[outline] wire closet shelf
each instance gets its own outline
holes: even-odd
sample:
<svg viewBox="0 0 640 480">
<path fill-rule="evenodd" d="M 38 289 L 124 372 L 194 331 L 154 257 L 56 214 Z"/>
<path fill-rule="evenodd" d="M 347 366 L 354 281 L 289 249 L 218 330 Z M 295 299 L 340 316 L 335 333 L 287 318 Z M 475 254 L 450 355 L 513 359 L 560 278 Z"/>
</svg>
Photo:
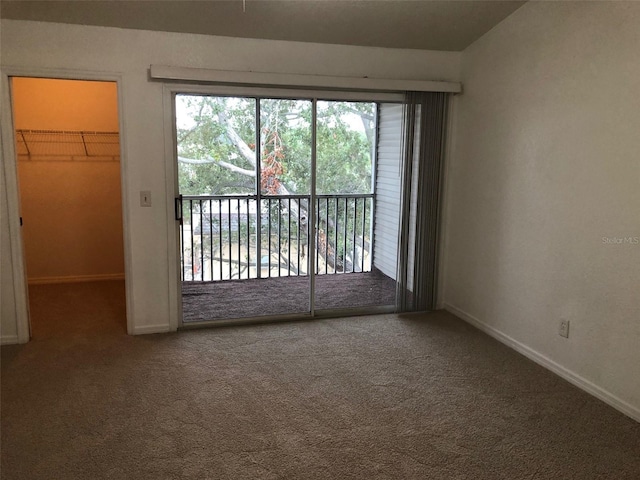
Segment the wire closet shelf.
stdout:
<svg viewBox="0 0 640 480">
<path fill-rule="evenodd" d="M 53 160 L 104 161 L 118 161 L 120 154 L 119 132 L 90 131 L 34 130 L 17 129 L 16 136 L 17 155 L 23 159 L 42 160 L 48 159 Z"/>
</svg>

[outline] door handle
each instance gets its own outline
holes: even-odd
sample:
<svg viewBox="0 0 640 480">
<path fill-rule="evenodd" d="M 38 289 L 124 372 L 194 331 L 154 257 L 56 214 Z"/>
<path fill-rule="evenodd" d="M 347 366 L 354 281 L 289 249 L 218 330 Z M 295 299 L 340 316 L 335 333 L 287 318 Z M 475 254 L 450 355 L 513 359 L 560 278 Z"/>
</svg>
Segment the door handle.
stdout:
<svg viewBox="0 0 640 480">
<path fill-rule="evenodd" d="M 182 223 L 183 216 L 182 205 L 182 195 L 179 195 L 179 196 L 175 198 L 175 204 L 174 202 L 175 210 L 175 219 L 176 221 L 180 221 Z"/>
</svg>

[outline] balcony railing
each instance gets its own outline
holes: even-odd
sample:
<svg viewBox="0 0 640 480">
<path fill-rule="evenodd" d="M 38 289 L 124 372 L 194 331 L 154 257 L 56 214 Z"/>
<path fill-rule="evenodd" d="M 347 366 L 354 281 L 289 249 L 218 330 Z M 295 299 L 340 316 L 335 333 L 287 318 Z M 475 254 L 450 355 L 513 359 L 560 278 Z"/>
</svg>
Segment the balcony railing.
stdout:
<svg viewBox="0 0 640 480">
<path fill-rule="evenodd" d="M 309 253 L 309 240 L 310 196 L 304 195 L 265 196 L 259 199 L 255 195 L 235 196 L 182 196 L 179 203 L 180 219 L 181 279 L 185 281 L 217 281 L 292 276 L 307 276 L 310 270 L 310 255 L 314 256 L 316 274 L 333 274 L 371 271 L 371 240 L 374 203 L 373 193 L 348 195 L 317 195 L 314 207 L 316 225 L 315 250 Z"/>
</svg>

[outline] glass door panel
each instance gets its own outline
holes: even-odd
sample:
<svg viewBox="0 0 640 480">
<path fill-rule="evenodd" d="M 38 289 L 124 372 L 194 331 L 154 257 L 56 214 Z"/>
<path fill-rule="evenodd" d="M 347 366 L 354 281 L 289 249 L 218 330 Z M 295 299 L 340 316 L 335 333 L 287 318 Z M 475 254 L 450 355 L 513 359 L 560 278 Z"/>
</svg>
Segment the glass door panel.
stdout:
<svg viewBox="0 0 640 480">
<path fill-rule="evenodd" d="M 179 235 L 182 289 L 183 323 L 310 313 L 310 289 L 308 240 L 309 236 L 308 213 L 310 201 L 311 151 L 310 101 L 278 100 L 200 95 L 176 95 L 175 100 L 180 220 Z"/>
<path fill-rule="evenodd" d="M 266 304 L 273 307 L 272 315 L 310 313 L 311 287 L 310 283 L 309 224 L 310 213 L 312 137 L 311 117 L 313 103 L 308 100 L 276 99 L 260 99 L 259 105 L 260 117 L 260 197 L 262 216 L 260 254 L 264 284 L 273 288 L 274 293 Z"/>
<path fill-rule="evenodd" d="M 387 221 L 377 215 L 375 153 L 377 107 L 375 103 L 356 102 L 319 101 L 317 105 L 316 214 L 316 255 L 315 304 L 316 310 L 339 310 L 393 305 L 395 301 L 395 280 L 379 269 L 374 257 L 374 221 Z"/>
</svg>

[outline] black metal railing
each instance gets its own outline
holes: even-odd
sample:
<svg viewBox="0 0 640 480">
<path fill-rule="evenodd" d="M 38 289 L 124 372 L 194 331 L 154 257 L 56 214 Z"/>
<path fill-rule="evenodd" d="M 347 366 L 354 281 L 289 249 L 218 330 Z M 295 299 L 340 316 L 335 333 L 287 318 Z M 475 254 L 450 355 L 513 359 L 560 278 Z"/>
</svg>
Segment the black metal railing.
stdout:
<svg viewBox="0 0 640 480">
<path fill-rule="evenodd" d="M 181 279 L 185 281 L 213 281 L 308 275 L 310 268 L 309 237 L 310 197 L 306 195 L 283 195 L 258 197 L 254 195 L 223 196 L 183 196 L 177 199 L 176 211 L 180 222 Z M 372 194 L 356 195 L 317 195 L 314 207 L 316 221 L 314 259 L 316 274 L 326 274 L 364 272 L 371 270 L 371 239 L 374 199 Z"/>
</svg>

